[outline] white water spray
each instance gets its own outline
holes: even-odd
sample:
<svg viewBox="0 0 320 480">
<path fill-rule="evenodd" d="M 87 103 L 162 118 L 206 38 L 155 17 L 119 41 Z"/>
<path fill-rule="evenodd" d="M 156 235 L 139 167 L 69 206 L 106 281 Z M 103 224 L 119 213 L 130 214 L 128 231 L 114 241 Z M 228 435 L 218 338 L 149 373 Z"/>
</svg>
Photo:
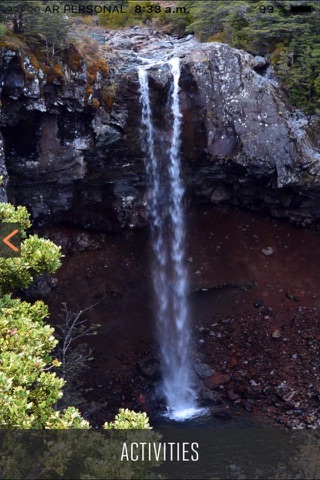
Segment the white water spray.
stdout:
<svg viewBox="0 0 320 480">
<path fill-rule="evenodd" d="M 184 189 L 181 181 L 180 162 L 181 130 L 181 116 L 179 97 L 180 62 L 178 58 L 172 58 L 167 64 L 170 68 L 173 79 L 170 102 L 171 106 L 172 130 L 170 147 L 167 152 L 167 158 L 159 158 L 156 152 L 155 133 L 150 98 L 148 75 L 149 66 L 140 67 L 139 71 L 140 93 L 142 112 L 142 142 L 147 157 L 146 162 L 149 195 L 148 204 L 152 236 L 152 244 L 155 258 L 153 268 L 153 280 L 157 303 L 157 324 L 161 350 L 163 377 L 163 387 L 168 409 L 169 417 L 176 420 L 184 420 L 199 414 L 203 409 L 196 408 L 196 395 L 193 384 L 190 362 L 190 336 L 189 311 L 187 297 L 187 272 L 185 258 L 185 226 L 183 208 Z"/>
</svg>

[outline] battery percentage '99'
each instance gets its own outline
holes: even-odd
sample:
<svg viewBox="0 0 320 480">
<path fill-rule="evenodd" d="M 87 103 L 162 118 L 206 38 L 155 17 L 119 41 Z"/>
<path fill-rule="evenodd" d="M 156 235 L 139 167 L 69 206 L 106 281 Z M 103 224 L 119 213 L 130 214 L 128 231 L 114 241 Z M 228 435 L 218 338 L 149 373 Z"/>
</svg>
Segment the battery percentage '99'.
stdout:
<svg viewBox="0 0 320 480">
<path fill-rule="evenodd" d="M 260 13 L 273 13 L 274 11 L 274 6 L 272 5 L 260 5 L 259 7 Z"/>
</svg>

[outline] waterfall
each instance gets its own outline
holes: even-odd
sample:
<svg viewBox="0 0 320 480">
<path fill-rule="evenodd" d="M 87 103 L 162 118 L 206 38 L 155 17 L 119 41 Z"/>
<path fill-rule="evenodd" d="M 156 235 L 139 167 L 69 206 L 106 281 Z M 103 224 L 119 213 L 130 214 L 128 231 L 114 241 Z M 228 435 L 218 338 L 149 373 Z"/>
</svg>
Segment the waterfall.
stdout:
<svg viewBox="0 0 320 480">
<path fill-rule="evenodd" d="M 180 58 L 174 58 L 166 63 L 159 64 L 161 69 L 168 64 L 172 78 L 170 105 L 171 132 L 170 147 L 166 149 L 166 159 L 157 152 L 155 128 L 153 122 L 148 75 L 149 66 L 141 66 L 138 71 L 142 114 L 141 124 L 142 146 L 146 156 L 146 169 L 148 185 L 148 207 L 154 256 L 153 271 L 153 283 L 157 304 L 157 327 L 160 346 L 163 377 L 163 391 L 167 405 L 169 417 L 176 420 L 183 420 L 197 414 L 201 410 L 196 408 L 196 396 L 193 384 L 190 361 L 190 335 L 189 312 L 187 297 L 187 283 L 188 275 L 185 258 L 185 224 L 183 208 L 184 189 L 181 179 L 180 157 L 181 135 L 181 115 L 179 98 Z"/>
</svg>

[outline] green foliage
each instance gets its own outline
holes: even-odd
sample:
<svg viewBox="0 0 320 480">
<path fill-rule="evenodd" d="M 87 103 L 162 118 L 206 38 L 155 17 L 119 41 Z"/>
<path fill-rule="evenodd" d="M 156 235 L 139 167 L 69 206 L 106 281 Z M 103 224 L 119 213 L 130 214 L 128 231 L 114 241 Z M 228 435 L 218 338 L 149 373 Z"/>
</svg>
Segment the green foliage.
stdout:
<svg viewBox="0 0 320 480">
<path fill-rule="evenodd" d="M 32 39 L 32 43 L 36 43 L 45 47 L 46 54 L 48 59 L 52 58 L 56 54 L 57 50 L 63 48 L 66 44 L 68 32 L 68 23 L 66 18 L 60 13 L 44 13 L 40 14 L 33 12 L 28 18 L 25 29 L 29 39 Z M 58 5 L 56 1 L 54 5 Z"/>
<path fill-rule="evenodd" d="M 13 34 L 16 34 L 23 40 L 31 46 L 35 46 L 37 49 L 42 48 L 46 51 L 47 58 L 51 58 L 55 54 L 57 50 L 63 47 L 66 43 L 68 31 L 68 23 L 63 14 L 62 4 L 58 1 L 53 4 L 59 9 L 54 13 L 50 13 L 52 4 L 46 0 L 10 1 L 0 1 L 0 19 Z M 0 37 L 4 35 L 1 30 L 0 27 Z"/>
<path fill-rule="evenodd" d="M 0 258 L 0 293 L 7 293 L 12 291 L 16 288 L 26 288 L 31 284 L 35 275 L 43 273 L 53 273 L 60 267 L 61 263 L 60 259 L 61 255 L 60 248 L 49 240 L 39 238 L 36 234 L 26 238 L 26 230 L 31 227 L 30 217 L 26 209 L 20 206 L 16 208 L 12 204 L 0 203 L 0 222 L 16 222 L 21 224 L 21 236 L 23 240 L 21 248 L 21 257 L 8 259 Z"/>
<path fill-rule="evenodd" d="M 17 34 L 22 32 L 24 27 L 24 21 L 27 14 L 23 11 L 23 7 L 28 6 L 32 2 L 25 1 L 13 0 L 4 0 L 6 1 L 0 0 L 0 19 L 1 23 L 5 23 L 12 28 L 12 31 Z"/>
<path fill-rule="evenodd" d="M 308 26 L 304 35 L 300 35 L 293 39 L 291 41 L 287 48 L 274 64 L 277 71 L 278 75 L 282 80 L 284 85 L 287 89 L 289 97 L 294 105 L 296 105 L 309 114 L 320 113 L 320 42 L 315 42 L 311 26 Z"/>
<path fill-rule="evenodd" d="M 118 414 L 116 416 L 114 421 L 109 423 L 107 421 L 104 425 L 104 429 L 150 429 L 152 428 L 149 423 L 149 420 L 145 412 L 143 413 L 138 413 L 131 411 L 127 409 L 120 409 Z"/>
<path fill-rule="evenodd" d="M 50 371 L 55 363 L 50 354 L 57 342 L 53 335 L 53 329 L 44 321 L 48 314 L 47 307 L 40 301 L 32 305 L 19 299 L 13 299 L 8 294 L 1 298 L 0 307 L 0 428 L 89 428 L 88 423 L 82 419 L 78 411 L 69 408 L 64 412 L 55 411 L 53 407 L 61 396 L 64 381 Z"/>
<path fill-rule="evenodd" d="M 4 37 L 6 34 L 7 33 L 7 29 L 5 25 L 0 23 L 0 38 Z"/>
<path fill-rule="evenodd" d="M 25 231 L 31 227 L 30 216 L 25 207 L 20 206 L 16 207 L 8 203 L 0 203 L 0 222 L 2 223 L 15 222 L 20 223 L 21 227 L 22 234 L 22 238 L 26 238 L 26 233 Z M 0 179 L 3 180 L 3 177 Z"/>
<path fill-rule="evenodd" d="M 27 237 L 26 231 L 31 225 L 28 212 L 24 207 L 15 207 L 9 204 L 0 203 L 0 221 L 4 223 L 11 222 L 20 222 L 22 234 L 21 258 L 0 259 L 0 406 L 0 428 L 69 428 L 73 426 L 79 428 L 88 428 L 88 423 L 82 419 L 79 413 L 73 409 L 68 409 L 64 412 L 55 411 L 53 407 L 61 396 L 64 382 L 52 372 L 52 358 L 50 354 L 57 342 L 53 335 L 53 329 L 45 323 L 45 319 L 48 315 L 47 307 L 40 301 L 32 305 L 17 298 L 13 299 L 8 293 L 17 288 L 24 288 L 30 285 L 35 275 L 46 272 L 55 272 L 60 265 L 61 249 L 49 240 L 41 239 L 37 235 Z"/>
<path fill-rule="evenodd" d="M 127 409 L 119 409 L 114 421 L 109 423 L 104 423 L 104 429 L 110 431 L 110 439 L 108 443 L 105 442 L 99 445 L 99 451 L 101 458 L 99 462 L 96 455 L 87 459 L 86 464 L 89 471 L 93 474 L 94 478 L 106 478 L 110 479 L 137 478 L 142 479 L 149 478 L 159 478 L 151 472 L 150 469 L 159 465 L 161 462 L 153 460 L 149 462 L 145 462 L 140 459 L 132 465 L 131 462 L 119 461 L 124 443 L 137 442 L 135 443 L 146 442 L 155 443 L 161 441 L 161 437 L 158 433 L 153 432 L 146 413 L 139 413 L 133 412 Z M 119 460 L 107 463 L 105 459 L 109 457 Z M 84 476 L 84 478 L 93 478 L 88 476 Z"/>
<path fill-rule="evenodd" d="M 16 478 L 67 479 L 65 478 L 122 480 L 135 478 L 144 479 L 157 479 L 161 478 L 151 471 L 162 462 L 153 460 L 149 461 L 140 460 L 133 462 L 121 460 L 124 443 L 137 442 L 150 442 L 155 443 L 161 441 L 161 435 L 151 430 L 127 430 L 103 432 L 81 428 L 81 431 L 73 432 L 55 430 L 50 432 L 46 431 L 36 431 L 28 432 L 23 435 L 19 432 L 14 434 L 9 431 L 6 437 L 2 434 L 1 441 L 0 462 L 1 478 L 7 479 Z M 71 421 L 74 422 L 77 417 L 75 414 Z M 72 409 L 68 409 L 72 417 Z"/>
</svg>

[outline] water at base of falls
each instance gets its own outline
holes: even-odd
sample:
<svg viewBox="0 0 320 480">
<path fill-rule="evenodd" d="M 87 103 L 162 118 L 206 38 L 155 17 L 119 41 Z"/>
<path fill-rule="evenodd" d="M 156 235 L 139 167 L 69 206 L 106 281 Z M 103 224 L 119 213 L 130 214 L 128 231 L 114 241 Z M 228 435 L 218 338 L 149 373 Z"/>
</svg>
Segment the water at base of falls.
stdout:
<svg viewBox="0 0 320 480">
<path fill-rule="evenodd" d="M 169 67 L 172 80 L 168 102 L 163 108 L 167 108 L 171 131 L 170 146 L 166 151 L 165 158 L 161 158 L 157 148 L 154 122 L 149 90 L 148 70 L 154 65 L 141 66 L 138 71 L 140 87 L 140 96 L 142 112 L 141 122 L 142 146 L 146 156 L 146 169 L 148 185 L 148 205 L 154 261 L 152 270 L 154 291 L 157 303 L 157 327 L 160 347 L 163 378 L 163 392 L 167 407 L 166 417 L 174 420 L 182 421 L 204 413 L 204 409 L 197 408 L 196 395 L 190 361 L 190 332 L 189 311 L 187 297 L 188 275 L 185 258 L 185 226 L 183 206 L 184 189 L 181 181 L 180 162 L 181 126 L 181 114 L 179 96 L 180 63 L 179 58 L 174 58 L 166 62 L 156 64 L 159 69 Z"/>
<path fill-rule="evenodd" d="M 208 409 L 204 408 L 202 408 L 190 407 L 192 408 L 178 409 L 169 410 L 163 415 L 167 418 L 174 421 L 181 422 L 193 419 L 193 418 L 205 415 L 208 413 Z"/>
</svg>

